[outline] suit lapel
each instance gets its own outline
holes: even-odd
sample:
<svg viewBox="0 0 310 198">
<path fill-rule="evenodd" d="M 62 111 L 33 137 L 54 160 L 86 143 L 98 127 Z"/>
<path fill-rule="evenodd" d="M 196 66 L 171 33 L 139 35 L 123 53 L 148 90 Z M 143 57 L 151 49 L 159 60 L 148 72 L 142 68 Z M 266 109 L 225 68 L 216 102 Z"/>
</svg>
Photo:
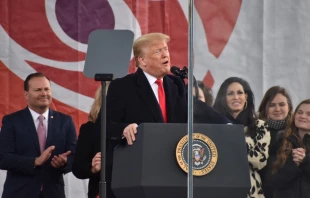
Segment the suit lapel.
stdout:
<svg viewBox="0 0 310 198">
<path fill-rule="evenodd" d="M 27 106 L 22 112 L 22 116 L 23 116 L 25 122 L 25 126 L 27 126 L 28 132 L 31 136 L 34 141 L 37 150 L 40 154 L 40 148 L 39 141 L 36 128 L 35 127 L 34 121 L 31 114 L 29 109 L 28 108 Z"/>
<path fill-rule="evenodd" d="M 52 146 L 52 142 L 54 142 L 52 140 L 54 135 L 55 129 L 55 123 L 57 123 L 57 121 L 58 117 L 56 116 L 55 115 L 54 111 L 50 109 L 49 108 L 48 123 L 47 139 L 46 142 L 45 149 L 49 147 L 50 146 Z"/>
<path fill-rule="evenodd" d="M 172 115 L 174 115 L 174 112 L 177 98 L 178 92 L 177 88 L 174 84 L 172 80 L 168 77 L 167 76 L 163 78 L 164 86 L 164 87 L 166 99 L 166 107 L 168 122 L 172 122 Z"/>
<path fill-rule="evenodd" d="M 141 69 L 139 68 L 136 73 L 137 79 L 137 86 L 138 84 L 137 90 L 140 95 L 152 114 L 156 122 L 164 122 L 163 118 L 158 102 L 150 85 L 146 77 Z"/>
</svg>

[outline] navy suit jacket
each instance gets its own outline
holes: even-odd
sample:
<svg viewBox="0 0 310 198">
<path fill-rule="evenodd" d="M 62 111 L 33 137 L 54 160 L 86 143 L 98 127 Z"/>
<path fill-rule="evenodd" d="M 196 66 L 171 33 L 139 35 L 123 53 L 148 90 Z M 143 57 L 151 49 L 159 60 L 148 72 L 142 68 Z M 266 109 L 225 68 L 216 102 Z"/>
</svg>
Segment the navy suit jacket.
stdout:
<svg viewBox="0 0 310 198">
<path fill-rule="evenodd" d="M 37 198 L 40 192 L 42 183 L 43 185 L 44 198 L 65 198 L 63 174 L 70 172 L 73 158 L 75 152 L 76 138 L 76 131 L 71 117 L 67 115 L 49 109 L 48 126 L 46 148 L 53 145 L 56 147 L 49 160 L 42 166 L 34 167 L 35 158 L 41 156 L 37 132 L 31 114 L 28 107 L 24 109 L 3 117 L 2 124 L 2 128 L 0 134 L 0 169 L 7 170 L 7 175 L 3 191 L 2 198 L 30 198 Z M 66 166 L 62 168 L 58 169 L 51 166 L 51 160 L 54 155 L 58 155 L 64 153 L 70 149 L 72 153 L 68 157 Z"/>
</svg>

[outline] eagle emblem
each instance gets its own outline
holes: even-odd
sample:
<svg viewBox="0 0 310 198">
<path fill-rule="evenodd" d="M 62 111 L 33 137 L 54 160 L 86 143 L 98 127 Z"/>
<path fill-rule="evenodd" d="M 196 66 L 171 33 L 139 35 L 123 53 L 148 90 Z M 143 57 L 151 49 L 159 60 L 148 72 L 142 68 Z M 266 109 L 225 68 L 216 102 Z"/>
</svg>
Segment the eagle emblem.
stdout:
<svg viewBox="0 0 310 198">
<path fill-rule="evenodd" d="M 188 139 L 188 135 L 184 136 L 179 142 L 176 148 L 176 158 L 178 163 L 182 170 L 188 173 L 188 161 L 192 162 L 192 168 L 194 176 L 202 176 L 207 174 L 215 168 L 217 162 L 218 156 L 217 149 L 213 141 L 207 136 L 203 134 L 199 133 L 193 133 L 193 139 L 191 147 L 193 149 L 189 149 Z M 192 154 L 190 158 L 189 157 L 190 154 Z"/>
<path fill-rule="evenodd" d="M 197 144 L 194 144 L 193 147 L 193 162 L 196 166 L 203 165 L 203 164 L 207 157 L 206 158 L 206 154 L 205 156 L 204 153 L 205 147 L 204 149 L 201 145 Z"/>
</svg>

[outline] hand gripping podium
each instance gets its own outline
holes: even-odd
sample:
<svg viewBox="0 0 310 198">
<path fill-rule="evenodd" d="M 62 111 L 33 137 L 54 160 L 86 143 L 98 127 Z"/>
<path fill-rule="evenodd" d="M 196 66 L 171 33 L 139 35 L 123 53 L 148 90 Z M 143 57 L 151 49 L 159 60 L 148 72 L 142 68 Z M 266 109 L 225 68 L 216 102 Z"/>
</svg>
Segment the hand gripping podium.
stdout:
<svg viewBox="0 0 310 198">
<path fill-rule="evenodd" d="M 186 143 L 181 139 L 187 135 L 187 124 L 172 124 L 150 123 L 139 124 L 136 140 L 132 146 L 120 146 L 115 148 L 114 155 L 112 179 L 112 189 L 117 198 L 187 198 L 187 173 L 182 170 L 177 159 L 180 144 Z M 195 143 L 194 139 L 193 147 L 198 149 L 193 151 L 194 160 L 197 164 L 201 163 L 201 167 L 210 172 L 206 175 L 193 177 L 193 190 L 194 198 L 245 198 L 250 188 L 250 181 L 249 168 L 243 126 L 239 125 L 222 125 L 200 124 L 194 124 L 194 133 L 206 135 L 211 141 L 213 145 L 208 144 L 205 149 Z M 213 163 L 213 170 L 208 169 L 205 165 L 209 161 L 211 165 L 216 153 L 216 164 Z M 215 144 L 216 152 L 207 153 L 207 150 L 212 151 Z M 187 149 L 183 149 L 185 155 Z"/>
</svg>

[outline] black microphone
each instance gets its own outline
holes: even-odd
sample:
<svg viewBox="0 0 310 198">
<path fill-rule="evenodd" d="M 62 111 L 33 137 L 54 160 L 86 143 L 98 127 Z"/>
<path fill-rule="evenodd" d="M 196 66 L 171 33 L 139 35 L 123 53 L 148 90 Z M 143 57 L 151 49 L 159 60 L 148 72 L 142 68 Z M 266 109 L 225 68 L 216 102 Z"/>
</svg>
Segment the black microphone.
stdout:
<svg viewBox="0 0 310 198">
<path fill-rule="evenodd" d="M 188 78 L 188 70 L 185 66 L 183 67 L 185 68 L 181 69 L 176 66 L 172 66 L 170 70 L 171 72 L 172 73 L 177 76 L 178 76 L 183 79 Z"/>
<path fill-rule="evenodd" d="M 179 77 L 183 80 L 186 78 L 187 80 L 188 78 L 188 70 L 186 66 L 183 67 L 183 69 L 180 69 L 180 68 L 176 66 L 172 66 L 170 70 L 174 75 Z M 193 111 L 196 112 L 197 112 L 198 94 L 198 85 L 196 79 L 193 74 L 193 84 L 195 88 L 195 94 L 197 97 L 194 97 L 193 106 Z M 183 81 L 184 83 L 185 85 L 185 82 Z"/>
</svg>

